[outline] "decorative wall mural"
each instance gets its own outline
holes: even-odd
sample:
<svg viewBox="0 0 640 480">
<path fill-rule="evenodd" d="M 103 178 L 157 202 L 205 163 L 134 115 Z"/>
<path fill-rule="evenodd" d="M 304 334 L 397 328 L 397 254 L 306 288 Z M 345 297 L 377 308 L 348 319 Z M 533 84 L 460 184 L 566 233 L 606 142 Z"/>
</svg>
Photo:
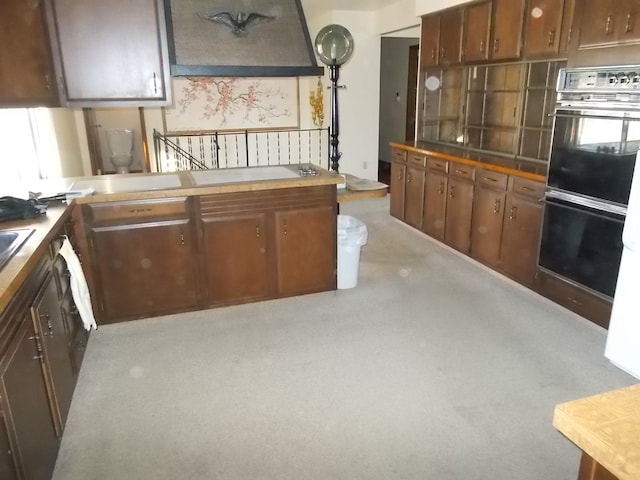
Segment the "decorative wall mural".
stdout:
<svg viewBox="0 0 640 480">
<path fill-rule="evenodd" d="M 164 109 L 165 125 L 166 132 L 180 132 L 288 128 L 297 128 L 299 124 L 299 115 L 298 82 L 297 78 L 229 77 L 173 77 L 174 105 Z"/>
</svg>

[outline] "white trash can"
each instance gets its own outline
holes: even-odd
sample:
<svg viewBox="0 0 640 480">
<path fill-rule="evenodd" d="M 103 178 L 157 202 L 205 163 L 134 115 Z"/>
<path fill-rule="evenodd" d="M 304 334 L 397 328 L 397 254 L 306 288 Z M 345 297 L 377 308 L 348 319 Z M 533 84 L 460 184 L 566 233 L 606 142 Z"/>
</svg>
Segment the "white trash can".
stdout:
<svg viewBox="0 0 640 480">
<path fill-rule="evenodd" d="M 357 286 L 360 254 L 361 247 L 367 243 L 368 233 L 366 225 L 361 221 L 352 216 L 344 215 L 338 215 L 337 222 L 337 289 L 348 289 Z"/>
</svg>

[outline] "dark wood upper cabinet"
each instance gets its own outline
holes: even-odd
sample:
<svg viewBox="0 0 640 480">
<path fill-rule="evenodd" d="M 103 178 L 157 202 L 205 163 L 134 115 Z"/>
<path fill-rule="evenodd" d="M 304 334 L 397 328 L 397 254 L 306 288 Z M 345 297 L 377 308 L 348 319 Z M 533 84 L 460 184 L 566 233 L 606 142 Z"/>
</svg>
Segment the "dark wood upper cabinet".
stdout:
<svg viewBox="0 0 640 480">
<path fill-rule="evenodd" d="M 420 63 L 422 68 L 433 66 L 437 66 L 439 62 L 439 47 L 440 25 L 440 15 L 436 14 L 422 17 L 421 27 L 420 50 Z"/>
<path fill-rule="evenodd" d="M 538 55 L 553 55 L 559 52 L 565 0 L 530 0 L 526 16 L 525 54 L 533 56 Z"/>
<path fill-rule="evenodd" d="M 79 0 L 52 0 L 53 10 L 49 23 L 52 31 L 51 40 L 54 47 L 54 56 L 61 79 L 60 91 L 64 104 L 70 106 L 165 105 L 170 103 L 170 82 L 165 18 L 163 0 L 113 0 L 106 2 Z"/>
<path fill-rule="evenodd" d="M 524 11 L 525 4 L 524 0 L 493 0 L 493 34 L 490 55 L 490 59 L 497 60 L 516 59 L 520 57 Z"/>
<path fill-rule="evenodd" d="M 640 3 L 636 0 L 583 0 L 582 7 L 582 15 L 579 48 L 587 48 L 635 43 L 640 42 L 640 26 L 638 16 L 640 12 Z"/>
<path fill-rule="evenodd" d="M 465 61 L 470 62 L 487 60 L 489 57 L 489 43 L 491 19 L 492 2 L 489 0 L 478 3 L 469 4 L 466 10 L 465 25 L 465 35 L 463 55 Z"/>
<path fill-rule="evenodd" d="M 420 47 L 421 69 L 436 65 L 445 66 L 458 65 L 461 61 L 461 51 L 463 10 L 460 8 L 452 8 L 438 13 L 422 17 L 421 36 Z"/>
<path fill-rule="evenodd" d="M 440 30 L 440 54 L 439 65 L 444 66 L 458 65 L 461 61 L 461 51 L 462 29 L 463 10 L 460 8 L 454 8 L 449 10 L 445 10 L 441 15 Z"/>
<path fill-rule="evenodd" d="M 58 101 L 53 64 L 49 47 L 44 8 L 44 2 L 33 2 L 22 0 L 3 0 L 0 18 L 0 107 L 57 106 Z"/>
</svg>

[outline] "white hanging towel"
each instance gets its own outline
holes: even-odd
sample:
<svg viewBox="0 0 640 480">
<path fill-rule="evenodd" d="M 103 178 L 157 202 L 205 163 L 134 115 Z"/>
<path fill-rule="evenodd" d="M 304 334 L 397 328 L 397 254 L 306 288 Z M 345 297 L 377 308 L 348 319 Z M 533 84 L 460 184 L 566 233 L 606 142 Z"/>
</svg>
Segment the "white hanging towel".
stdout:
<svg viewBox="0 0 640 480">
<path fill-rule="evenodd" d="M 70 274 L 70 283 L 73 298 L 85 328 L 89 332 L 92 328 L 97 330 L 97 325 L 94 317 L 89 290 L 83 270 L 78 257 L 69 240 L 66 237 L 59 252 L 65 260 Z"/>
</svg>

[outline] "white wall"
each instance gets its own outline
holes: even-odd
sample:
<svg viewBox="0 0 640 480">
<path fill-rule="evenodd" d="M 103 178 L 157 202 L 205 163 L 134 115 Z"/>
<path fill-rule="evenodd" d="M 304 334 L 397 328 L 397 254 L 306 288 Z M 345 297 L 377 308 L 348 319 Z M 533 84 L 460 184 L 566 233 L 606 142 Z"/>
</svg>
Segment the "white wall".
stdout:
<svg viewBox="0 0 640 480">
<path fill-rule="evenodd" d="M 415 12 L 416 16 L 420 16 L 457 5 L 461 4 L 468 3 L 468 1 L 453 0 L 415 0 Z"/>
</svg>

